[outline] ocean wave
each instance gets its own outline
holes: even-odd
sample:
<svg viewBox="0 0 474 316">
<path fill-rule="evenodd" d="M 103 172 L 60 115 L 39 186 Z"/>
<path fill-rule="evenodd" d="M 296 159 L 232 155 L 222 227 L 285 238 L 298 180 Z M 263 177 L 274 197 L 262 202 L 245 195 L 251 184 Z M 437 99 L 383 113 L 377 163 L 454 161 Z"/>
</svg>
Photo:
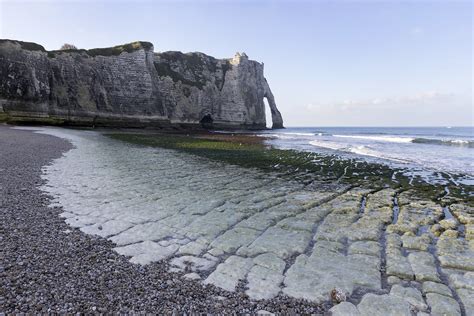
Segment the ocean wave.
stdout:
<svg viewBox="0 0 474 316">
<path fill-rule="evenodd" d="M 436 133 L 432 135 L 438 137 L 445 137 L 449 138 L 458 137 L 474 137 L 474 134 L 470 133 L 472 134 L 467 133 L 463 134 L 445 133 Z M 426 135 L 419 135 L 422 136 L 428 136 Z"/>
<path fill-rule="evenodd" d="M 312 133 L 292 132 L 283 132 L 279 133 L 271 133 L 257 134 L 256 136 L 262 137 L 266 137 L 285 140 L 286 139 L 304 139 L 311 138 L 317 136 L 332 136 L 326 134 L 320 133 L 314 134 L 316 133 Z"/>
<path fill-rule="evenodd" d="M 332 135 L 335 137 L 346 138 L 361 139 L 379 141 L 391 142 L 400 143 L 408 143 L 412 142 L 415 138 L 407 137 L 387 136 L 372 136 L 352 135 Z"/>
<path fill-rule="evenodd" d="M 381 159 L 389 160 L 397 162 L 406 164 L 407 163 L 411 163 L 411 161 L 406 159 L 395 157 L 388 156 L 381 152 L 377 151 L 373 149 L 369 146 L 362 145 L 354 146 L 332 142 L 324 141 L 319 141 L 310 141 L 309 144 L 318 147 L 344 152 L 351 153 L 359 155 L 368 156 Z"/>
<path fill-rule="evenodd" d="M 314 136 L 314 134 L 312 133 L 306 133 L 290 132 L 282 132 L 284 133 L 280 133 L 284 135 L 289 135 L 304 136 Z"/>
<path fill-rule="evenodd" d="M 413 143 L 424 144 L 442 145 L 449 146 L 454 146 L 463 147 L 474 148 L 474 141 L 469 140 L 457 139 L 448 140 L 444 139 L 440 139 L 420 138 L 416 138 L 412 141 Z"/>
<path fill-rule="evenodd" d="M 316 132 L 312 135 L 317 136 L 334 136 L 330 133 L 324 132 Z"/>
<path fill-rule="evenodd" d="M 347 151 L 353 153 L 361 155 L 370 156 L 372 157 L 383 158 L 383 154 L 374 150 L 370 149 L 370 147 L 361 145 L 359 146 L 349 146 L 347 149 Z"/>
<path fill-rule="evenodd" d="M 410 137 L 388 136 L 373 136 L 351 135 L 333 135 L 334 137 L 367 140 L 386 142 L 401 143 L 429 144 L 436 145 L 454 146 L 463 147 L 474 148 L 474 141 L 470 140 L 460 139 L 438 139 L 426 138 Z"/>
<path fill-rule="evenodd" d="M 333 150 L 344 150 L 348 147 L 342 144 L 333 142 L 323 141 L 313 140 L 315 141 L 310 141 L 309 144 L 313 146 L 325 148 Z"/>
<path fill-rule="evenodd" d="M 269 134 L 258 134 L 255 136 L 262 137 L 271 138 L 287 140 L 292 139 L 296 139 L 298 138 L 297 135 L 291 135 L 277 134 L 273 134 L 267 133 Z"/>
</svg>

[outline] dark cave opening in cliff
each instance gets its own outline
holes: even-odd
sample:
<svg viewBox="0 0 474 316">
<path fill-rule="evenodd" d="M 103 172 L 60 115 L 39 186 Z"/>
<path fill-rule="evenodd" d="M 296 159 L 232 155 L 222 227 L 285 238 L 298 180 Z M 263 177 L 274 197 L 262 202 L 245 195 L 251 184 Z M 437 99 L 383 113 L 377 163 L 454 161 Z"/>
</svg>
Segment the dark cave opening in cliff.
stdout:
<svg viewBox="0 0 474 316">
<path fill-rule="evenodd" d="M 212 129 L 213 127 L 213 119 L 211 115 L 209 114 L 208 114 L 204 116 L 200 121 L 201 126 L 206 129 Z"/>
</svg>

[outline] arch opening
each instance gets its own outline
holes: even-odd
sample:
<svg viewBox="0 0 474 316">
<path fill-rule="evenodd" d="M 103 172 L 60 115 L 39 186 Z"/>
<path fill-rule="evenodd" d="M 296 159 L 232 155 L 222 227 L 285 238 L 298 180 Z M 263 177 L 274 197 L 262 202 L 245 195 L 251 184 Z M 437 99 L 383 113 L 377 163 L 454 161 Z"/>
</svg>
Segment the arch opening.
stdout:
<svg viewBox="0 0 474 316">
<path fill-rule="evenodd" d="M 272 118 L 272 114 L 271 109 L 267 98 L 266 95 L 263 99 L 264 104 L 264 108 L 265 120 L 266 128 L 272 128 L 273 123 Z"/>
<path fill-rule="evenodd" d="M 205 114 L 200 121 L 201 127 L 202 127 L 206 129 L 212 129 L 213 127 L 213 121 L 214 121 L 211 115 L 209 114 Z"/>
</svg>

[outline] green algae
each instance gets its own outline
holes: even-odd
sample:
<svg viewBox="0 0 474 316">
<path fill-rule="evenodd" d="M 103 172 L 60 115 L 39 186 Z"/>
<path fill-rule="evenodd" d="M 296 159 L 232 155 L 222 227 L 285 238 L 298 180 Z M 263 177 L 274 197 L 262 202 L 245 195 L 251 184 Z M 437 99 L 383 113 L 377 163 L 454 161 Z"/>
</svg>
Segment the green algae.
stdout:
<svg viewBox="0 0 474 316">
<path fill-rule="evenodd" d="M 9 119 L 9 116 L 5 113 L 1 113 L 0 111 L 0 123 L 8 123 Z"/>
<path fill-rule="evenodd" d="M 3 119 L 1 113 L 0 116 L 0 121 L 2 121 L 6 122 L 10 124 L 27 125 L 38 125 L 59 126 L 63 126 L 66 122 L 62 119 L 54 117 L 33 117 L 23 116 L 25 117 L 19 116 L 12 116 L 6 115 Z"/>
</svg>

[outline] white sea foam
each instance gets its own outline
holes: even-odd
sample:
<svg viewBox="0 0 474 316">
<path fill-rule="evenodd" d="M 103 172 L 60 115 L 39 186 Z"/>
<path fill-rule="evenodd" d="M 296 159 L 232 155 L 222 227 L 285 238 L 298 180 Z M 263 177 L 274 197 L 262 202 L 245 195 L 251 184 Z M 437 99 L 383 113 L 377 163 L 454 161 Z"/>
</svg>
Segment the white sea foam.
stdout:
<svg viewBox="0 0 474 316">
<path fill-rule="evenodd" d="M 335 137 L 345 138 L 362 139 L 378 141 L 392 142 L 399 143 L 408 143 L 412 142 L 415 138 L 407 137 L 387 136 L 375 136 L 355 135 L 332 135 Z"/>
<path fill-rule="evenodd" d="M 309 144 L 315 146 L 329 149 L 336 150 L 343 150 L 347 147 L 344 144 L 326 141 L 313 140 L 315 141 L 310 141 Z"/>
<path fill-rule="evenodd" d="M 383 153 L 373 149 L 368 146 L 361 145 L 359 146 L 354 146 L 332 142 L 326 141 L 320 141 L 316 140 L 314 141 L 310 141 L 309 144 L 318 147 L 339 151 L 352 153 L 354 154 L 372 157 L 376 158 L 389 160 L 397 162 L 406 164 L 411 162 L 409 160 L 391 156 L 388 156 Z"/>
<path fill-rule="evenodd" d="M 284 132 L 280 134 L 289 135 L 305 136 L 314 136 L 314 134 L 312 133 L 304 133 L 288 132 Z"/>
<path fill-rule="evenodd" d="M 336 154 L 345 157 L 375 161 L 399 167 L 403 166 L 409 169 L 424 170 L 432 175 L 433 179 L 445 177 L 436 174 L 440 172 L 449 172 L 456 176 L 454 181 L 458 181 L 458 175 L 466 175 L 466 183 L 472 183 L 474 174 L 474 162 L 472 158 L 474 147 L 474 130 L 453 127 L 452 131 L 444 128 L 359 128 L 323 128 L 314 127 L 310 128 L 291 129 L 270 132 L 273 136 L 269 143 L 283 149 L 291 149 L 315 152 L 321 152 L 325 154 Z M 266 137 L 270 138 L 270 134 L 260 133 Z"/>
<path fill-rule="evenodd" d="M 377 151 L 371 149 L 366 146 L 360 145 L 362 146 L 350 146 L 348 147 L 348 151 L 356 154 L 374 157 L 379 158 L 384 158 L 383 154 Z"/>
<path fill-rule="evenodd" d="M 281 139 L 296 139 L 298 138 L 297 135 L 293 135 L 275 134 L 257 134 L 258 137 L 267 137 Z"/>
<path fill-rule="evenodd" d="M 465 140 L 455 139 L 456 140 L 451 140 L 452 143 L 467 144 L 469 144 L 469 141 Z"/>
<path fill-rule="evenodd" d="M 308 143 L 311 144 L 311 145 L 324 148 L 333 150 L 340 151 L 348 152 L 361 155 L 370 156 L 380 158 L 382 158 L 382 153 L 380 153 L 371 149 L 367 146 L 350 146 L 350 145 L 333 142 L 327 141 L 321 141 L 315 140 Z"/>
</svg>

